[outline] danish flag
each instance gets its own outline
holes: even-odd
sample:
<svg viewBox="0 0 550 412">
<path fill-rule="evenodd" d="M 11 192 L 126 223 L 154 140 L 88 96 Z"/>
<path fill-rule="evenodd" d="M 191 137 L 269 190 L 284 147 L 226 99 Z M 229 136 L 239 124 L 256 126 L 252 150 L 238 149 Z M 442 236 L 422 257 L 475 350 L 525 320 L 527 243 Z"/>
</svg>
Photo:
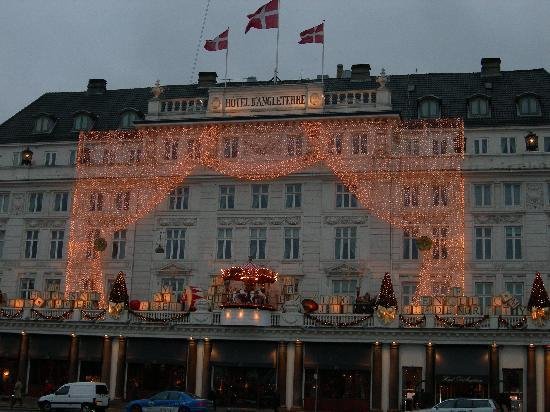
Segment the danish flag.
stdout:
<svg viewBox="0 0 550 412">
<path fill-rule="evenodd" d="M 255 12 L 251 14 L 247 15 L 249 21 L 246 27 L 245 32 L 246 34 L 251 28 L 262 29 L 278 28 L 278 8 L 279 4 L 278 0 L 272 0 L 262 6 Z"/>
<path fill-rule="evenodd" d="M 229 27 L 227 30 L 220 34 L 215 38 L 211 40 L 206 40 L 204 47 L 207 51 L 216 51 L 223 50 L 228 48 L 228 37 Z"/>
<path fill-rule="evenodd" d="M 321 24 L 306 30 L 302 31 L 300 34 L 301 40 L 300 38 L 299 44 L 316 43 L 324 43 L 324 23 Z"/>
</svg>

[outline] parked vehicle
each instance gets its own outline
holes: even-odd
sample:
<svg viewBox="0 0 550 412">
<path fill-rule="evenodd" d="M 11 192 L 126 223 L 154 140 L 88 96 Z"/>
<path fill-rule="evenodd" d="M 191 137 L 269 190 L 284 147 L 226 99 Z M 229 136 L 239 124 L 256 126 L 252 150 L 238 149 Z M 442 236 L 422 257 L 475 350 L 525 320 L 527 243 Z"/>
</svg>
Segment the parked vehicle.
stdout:
<svg viewBox="0 0 550 412">
<path fill-rule="evenodd" d="M 212 410 L 212 402 L 206 399 L 199 398 L 193 394 L 179 391 L 163 391 L 152 396 L 151 398 L 147 399 L 134 400 L 127 405 L 126 411 L 129 412 L 207 412 Z"/>
<path fill-rule="evenodd" d="M 418 412 L 498 412 L 495 402 L 491 399 L 456 398 L 458 399 L 448 399 L 435 405 L 429 409 L 423 409 Z"/>
<path fill-rule="evenodd" d="M 95 412 L 105 411 L 109 405 L 109 394 L 107 385 L 105 383 L 93 382 L 76 382 L 63 385 L 53 393 L 43 396 L 38 399 L 38 406 L 43 411 L 50 411 L 56 409 L 78 409 L 82 412 L 97 411 Z"/>
</svg>

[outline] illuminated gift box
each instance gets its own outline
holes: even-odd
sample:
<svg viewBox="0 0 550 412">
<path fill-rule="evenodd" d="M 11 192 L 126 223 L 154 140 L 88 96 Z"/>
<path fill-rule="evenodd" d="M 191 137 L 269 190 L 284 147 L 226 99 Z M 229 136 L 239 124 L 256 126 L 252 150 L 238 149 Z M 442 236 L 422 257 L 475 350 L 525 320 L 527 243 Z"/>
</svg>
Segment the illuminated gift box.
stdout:
<svg viewBox="0 0 550 412">
<path fill-rule="evenodd" d="M 147 301 L 140 301 L 139 311 L 145 311 L 149 310 L 149 302 Z"/>
<path fill-rule="evenodd" d="M 77 292 L 66 292 L 65 295 L 65 299 L 67 300 L 71 300 L 75 301 L 79 299 L 79 293 Z"/>
<path fill-rule="evenodd" d="M 471 310 L 471 306 L 463 305 L 459 305 L 458 308 L 457 314 L 462 315 L 467 315 L 471 314 L 472 308 Z"/>
<path fill-rule="evenodd" d="M 166 293 L 171 294 L 172 292 L 172 287 L 170 286 L 165 286 L 167 285 L 163 286 L 162 285 L 161 292 L 162 294 Z"/>
<path fill-rule="evenodd" d="M 451 315 L 456 315 L 457 310 L 457 306 L 453 306 L 445 305 L 444 308 L 444 314 Z"/>
<path fill-rule="evenodd" d="M 93 304 L 92 302 L 88 300 L 89 301 L 84 301 L 83 304 L 83 309 L 85 309 L 89 310 L 93 309 Z"/>
<path fill-rule="evenodd" d="M 343 313 L 349 314 L 353 313 L 353 304 L 343 304 L 342 307 Z"/>
<path fill-rule="evenodd" d="M 41 297 L 41 292 L 37 291 L 32 291 L 30 297 L 33 301 L 34 300 L 38 298 Z"/>
<path fill-rule="evenodd" d="M 63 300 L 61 299 L 54 299 L 54 308 L 58 309 L 62 309 L 63 307 Z"/>
<path fill-rule="evenodd" d="M 71 309 L 74 308 L 74 302 L 76 301 L 70 300 L 64 300 L 63 303 L 63 308 L 67 309 Z"/>
<path fill-rule="evenodd" d="M 174 302 L 170 303 L 168 303 L 168 310 L 171 311 L 181 311 L 182 308 L 180 303 Z"/>
<path fill-rule="evenodd" d="M 433 300 L 432 296 L 422 296 L 420 300 L 420 304 L 423 306 L 431 306 L 433 302 Z"/>
<path fill-rule="evenodd" d="M 84 301 L 82 300 L 77 300 L 75 301 L 75 305 L 74 307 L 78 309 L 80 309 L 84 308 Z"/>
<path fill-rule="evenodd" d="M 434 312 L 434 306 L 432 305 L 428 306 L 422 306 L 423 312 L 425 314 L 433 314 Z"/>
<path fill-rule="evenodd" d="M 433 313 L 437 315 L 443 315 L 444 313 L 444 306 L 442 305 L 434 305 L 432 306 L 433 310 Z"/>
<path fill-rule="evenodd" d="M 451 291 L 452 296 L 457 297 L 462 295 L 463 294 L 462 289 L 461 287 L 453 287 L 452 286 Z"/>
<path fill-rule="evenodd" d="M 50 299 L 46 301 L 46 307 L 51 309 L 55 308 L 55 301 Z"/>
<path fill-rule="evenodd" d="M 433 299 L 433 305 L 440 306 L 446 305 L 445 304 L 445 296 L 434 296 Z"/>
<path fill-rule="evenodd" d="M 343 296 L 341 302 L 341 303 L 345 305 L 350 304 L 351 304 L 351 300 L 349 296 Z"/>
<path fill-rule="evenodd" d="M 80 300 L 82 300 L 86 301 L 90 299 L 90 293 L 88 292 L 80 292 L 79 297 Z"/>
<path fill-rule="evenodd" d="M 464 296 L 461 296 L 457 298 L 458 302 L 458 306 L 459 305 L 467 306 L 469 303 L 468 297 Z"/>
<path fill-rule="evenodd" d="M 24 299 L 13 299 L 13 307 L 18 308 L 23 308 L 24 306 Z"/>
<path fill-rule="evenodd" d="M 163 294 L 161 293 L 154 293 L 153 296 L 153 301 L 156 302 L 163 302 Z"/>
<path fill-rule="evenodd" d="M 481 306 L 477 305 L 472 305 L 470 306 L 471 310 L 471 314 L 474 315 L 482 315 L 482 310 Z"/>
<path fill-rule="evenodd" d="M 505 306 L 503 306 L 502 309 L 502 315 L 511 315 L 512 313 L 512 308 Z"/>
<path fill-rule="evenodd" d="M 317 306 L 319 306 L 317 312 L 320 313 L 328 313 L 328 307 L 329 305 L 325 303 L 322 303 Z"/>
<path fill-rule="evenodd" d="M 468 303 L 470 306 L 479 305 L 479 297 L 473 296 L 472 297 L 468 297 Z"/>
<path fill-rule="evenodd" d="M 330 303 L 332 305 L 336 304 L 340 304 L 339 297 L 337 296 L 331 296 Z"/>
<path fill-rule="evenodd" d="M 418 305 L 413 305 L 412 308 L 412 314 L 415 315 L 421 315 L 423 313 L 423 309 L 422 306 Z"/>
<path fill-rule="evenodd" d="M 502 298 L 499 296 L 495 296 L 493 297 L 492 298 L 492 306 L 501 306 L 502 304 Z"/>
<path fill-rule="evenodd" d="M 402 314 L 408 315 L 412 314 L 412 306 L 410 305 L 404 305 L 402 308 Z"/>
<path fill-rule="evenodd" d="M 36 297 L 34 300 L 34 306 L 38 307 L 42 307 L 44 305 L 45 301 L 42 297 Z"/>
<path fill-rule="evenodd" d="M 513 309 L 517 308 L 520 304 L 520 301 L 515 297 L 513 297 L 507 301 L 506 304 L 509 307 Z"/>
<path fill-rule="evenodd" d="M 53 291 L 49 292 L 49 298 L 53 300 L 63 299 L 63 294 L 61 292 L 57 291 Z"/>
<path fill-rule="evenodd" d="M 341 305 L 339 304 L 331 304 L 330 307 L 330 313 L 336 314 L 340 314 L 341 312 Z"/>
<path fill-rule="evenodd" d="M 164 293 L 163 291 L 162 296 L 162 301 L 166 303 L 169 303 L 173 301 L 175 299 L 172 299 L 172 293 Z"/>
<path fill-rule="evenodd" d="M 163 302 L 153 301 L 155 302 L 151 302 L 150 306 L 152 311 L 158 311 L 162 310 L 163 306 Z"/>
<path fill-rule="evenodd" d="M 32 299 L 25 299 L 24 302 L 24 307 L 28 308 L 33 307 L 34 303 L 34 300 Z"/>
</svg>

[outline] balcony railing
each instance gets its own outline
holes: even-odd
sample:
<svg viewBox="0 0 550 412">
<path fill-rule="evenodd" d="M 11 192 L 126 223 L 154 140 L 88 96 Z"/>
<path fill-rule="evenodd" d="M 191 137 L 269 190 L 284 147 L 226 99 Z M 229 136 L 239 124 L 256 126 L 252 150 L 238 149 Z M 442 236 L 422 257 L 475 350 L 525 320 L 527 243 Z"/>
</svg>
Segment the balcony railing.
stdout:
<svg viewBox="0 0 550 412">
<path fill-rule="evenodd" d="M 336 107 L 343 107 L 372 106 L 372 107 L 376 106 L 377 91 L 373 90 L 351 90 L 347 91 L 338 91 L 325 93 L 324 98 L 325 108 Z"/>
<path fill-rule="evenodd" d="M 203 113 L 206 111 L 208 104 L 208 99 L 204 98 L 200 99 L 177 99 L 163 100 L 160 105 L 160 115 L 181 114 L 190 114 Z"/>
</svg>

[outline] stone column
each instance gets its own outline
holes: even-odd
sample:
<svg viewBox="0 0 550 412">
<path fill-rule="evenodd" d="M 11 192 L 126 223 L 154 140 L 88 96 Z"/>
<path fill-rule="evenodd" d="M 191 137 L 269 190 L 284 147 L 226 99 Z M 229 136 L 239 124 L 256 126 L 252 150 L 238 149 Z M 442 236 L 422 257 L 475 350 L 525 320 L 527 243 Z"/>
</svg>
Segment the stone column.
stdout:
<svg viewBox="0 0 550 412">
<path fill-rule="evenodd" d="M 550 345 L 545 345 L 544 348 L 544 410 L 550 411 Z"/>
<path fill-rule="evenodd" d="M 293 406 L 299 408 L 303 408 L 303 376 L 304 354 L 304 349 L 302 341 L 297 340 L 295 343 L 294 370 L 293 385 Z"/>
<path fill-rule="evenodd" d="M 29 340 L 29 336 L 26 332 L 22 332 L 20 342 L 18 362 L 17 379 L 19 379 L 25 389 L 25 393 L 27 390 L 27 368 L 28 362 Z"/>
<path fill-rule="evenodd" d="M 69 351 L 69 365 L 68 376 L 69 382 L 76 382 L 78 379 L 78 372 L 79 350 L 79 337 L 72 333 L 71 337 Z"/>
<path fill-rule="evenodd" d="M 433 404 L 435 399 L 435 348 L 433 344 L 429 343 L 426 346 L 426 355 L 425 378 L 425 388 L 426 398 L 429 403 Z"/>
<path fill-rule="evenodd" d="M 117 365 L 115 397 L 118 399 L 124 399 L 125 395 L 125 383 L 126 375 L 125 371 L 126 367 L 126 346 L 127 342 L 124 337 L 120 336 L 118 339 L 118 344 Z"/>
<path fill-rule="evenodd" d="M 278 343 L 277 356 L 277 390 L 280 400 L 279 404 L 283 403 L 284 405 L 286 402 L 286 385 L 287 363 L 287 343 L 283 341 Z"/>
<path fill-rule="evenodd" d="M 294 371 L 295 347 L 295 342 L 289 342 L 287 346 L 287 358 L 286 362 L 287 366 L 286 375 L 286 395 L 285 402 L 286 410 L 291 410 L 293 405 Z"/>
<path fill-rule="evenodd" d="M 399 412 L 399 400 L 400 396 L 399 379 L 399 344 L 393 341 L 390 347 L 390 354 L 389 377 L 389 408 L 389 412 Z"/>
<path fill-rule="evenodd" d="M 110 373 L 111 361 L 111 338 L 105 334 L 103 341 L 102 357 L 101 376 L 101 381 L 109 387 L 110 379 L 111 371 Z"/>
<path fill-rule="evenodd" d="M 377 341 L 372 347 L 373 354 L 372 357 L 372 366 L 371 401 L 371 408 L 372 412 L 377 412 L 381 411 L 382 405 L 382 345 Z"/>
<path fill-rule="evenodd" d="M 531 344 L 527 348 L 527 372 L 526 393 L 525 412 L 537 412 L 537 396 L 536 373 L 536 347 Z"/>
<path fill-rule="evenodd" d="M 500 392 L 499 384 L 500 380 L 499 351 L 498 345 L 494 344 L 489 347 L 489 396 L 493 399 L 497 399 Z"/>
<path fill-rule="evenodd" d="M 188 342 L 187 363 L 186 368 L 186 391 L 189 393 L 195 393 L 196 387 L 196 380 L 197 358 L 197 344 L 194 339 L 190 339 Z"/>
<path fill-rule="evenodd" d="M 208 393 L 210 389 L 210 362 L 212 347 L 212 343 L 209 339 L 205 339 L 204 344 L 204 349 L 202 363 L 202 386 L 201 397 L 207 397 Z"/>
</svg>

